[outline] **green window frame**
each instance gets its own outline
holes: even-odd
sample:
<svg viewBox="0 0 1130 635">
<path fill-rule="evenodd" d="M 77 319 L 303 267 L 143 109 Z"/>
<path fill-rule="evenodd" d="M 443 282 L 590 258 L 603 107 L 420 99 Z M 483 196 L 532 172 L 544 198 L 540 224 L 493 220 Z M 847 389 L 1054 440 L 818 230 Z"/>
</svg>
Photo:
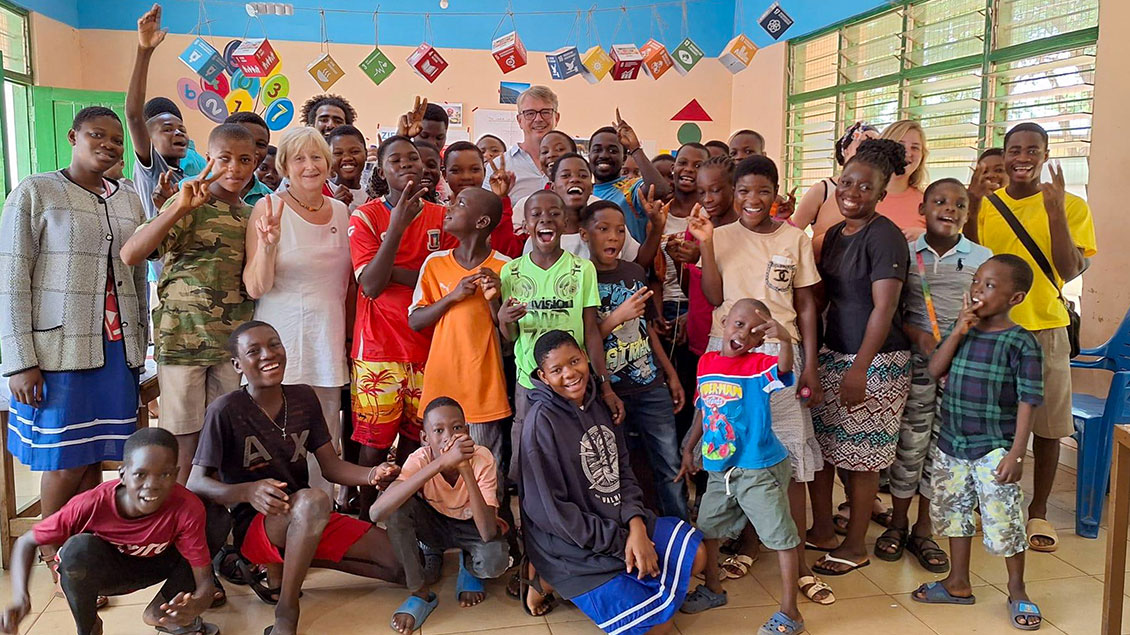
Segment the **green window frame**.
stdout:
<svg viewBox="0 0 1130 635">
<path fill-rule="evenodd" d="M 833 149 L 835 140 L 854 122 L 862 119 L 880 128 L 898 119 L 916 119 L 925 129 L 930 153 L 927 164 L 931 179 L 954 177 L 967 182 L 979 152 L 1001 144 L 1007 127 L 1020 121 L 1038 121 L 1049 131 L 1051 156 L 1063 165 L 1069 189 L 1083 196 L 1087 181 L 1099 0 L 896 0 L 876 9 L 790 42 L 787 73 L 788 91 L 784 154 L 786 187 L 804 189 L 838 172 Z"/>
</svg>

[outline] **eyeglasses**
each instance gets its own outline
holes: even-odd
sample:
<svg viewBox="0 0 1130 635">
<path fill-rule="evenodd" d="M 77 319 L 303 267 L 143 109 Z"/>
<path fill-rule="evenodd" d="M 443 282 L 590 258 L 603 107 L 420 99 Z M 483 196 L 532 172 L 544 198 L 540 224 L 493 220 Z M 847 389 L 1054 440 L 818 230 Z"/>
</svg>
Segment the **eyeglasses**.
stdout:
<svg viewBox="0 0 1130 635">
<path fill-rule="evenodd" d="M 556 112 L 554 108 L 548 108 L 539 110 L 531 109 L 520 111 L 519 114 L 522 118 L 528 121 L 532 121 L 539 116 L 545 120 L 549 120 Z"/>
</svg>

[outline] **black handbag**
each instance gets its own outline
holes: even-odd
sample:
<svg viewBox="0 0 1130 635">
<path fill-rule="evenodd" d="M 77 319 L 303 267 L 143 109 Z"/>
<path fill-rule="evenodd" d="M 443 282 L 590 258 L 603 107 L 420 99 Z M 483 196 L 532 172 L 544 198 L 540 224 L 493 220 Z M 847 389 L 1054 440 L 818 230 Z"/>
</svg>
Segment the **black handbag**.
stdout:
<svg viewBox="0 0 1130 635">
<path fill-rule="evenodd" d="M 1057 290 L 1059 300 L 1065 305 L 1069 318 L 1069 324 L 1067 330 L 1072 359 L 1080 354 L 1080 335 L 1081 319 L 1073 303 L 1065 299 L 1057 282 L 1050 262 L 1012 211 L 996 193 L 988 194 L 988 198 L 1011 228 L 1047 278 Z"/>
</svg>

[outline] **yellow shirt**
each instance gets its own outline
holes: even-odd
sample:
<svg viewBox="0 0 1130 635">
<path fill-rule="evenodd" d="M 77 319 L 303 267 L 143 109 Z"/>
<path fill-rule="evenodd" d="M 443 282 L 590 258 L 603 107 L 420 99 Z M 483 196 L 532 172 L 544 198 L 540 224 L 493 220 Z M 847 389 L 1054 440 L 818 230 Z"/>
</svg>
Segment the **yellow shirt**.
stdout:
<svg viewBox="0 0 1130 635">
<path fill-rule="evenodd" d="M 1059 299 L 1059 291 L 1064 283 L 1058 271 L 1054 271 L 1057 283 L 1054 287 L 988 197 L 982 200 L 978 221 L 978 235 L 981 243 L 995 254 L 1009 253 L 1019 256 L 1032 267 L 1034 280 L 1032 288 L 1023 302 L 1012 309 L 1011 317 L 1017 324 L 1031 331 L 1063 327 L 1070 323 L 1066 308 Z M 1019 200 L 1012 199 L 1003 188 L 995 192 L 1010 209 L 1030 235 L 1054 269 L 1050 230 L 1042 192 Z M 1092 215 L 1085 200 L 1067 192 L 1065 203 L 1068 227 L 1074 244 L 1083 251 L 1085 258 L 1096 254 L 1096 241 Z"/>
</svg>

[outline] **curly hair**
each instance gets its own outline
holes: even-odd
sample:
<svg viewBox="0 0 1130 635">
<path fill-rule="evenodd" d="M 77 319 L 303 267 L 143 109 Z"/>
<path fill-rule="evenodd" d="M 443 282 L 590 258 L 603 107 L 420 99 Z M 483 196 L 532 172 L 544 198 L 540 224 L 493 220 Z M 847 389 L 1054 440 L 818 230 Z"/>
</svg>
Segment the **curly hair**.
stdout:
<svg viewBox="0 0 1130 635">
<path fill-rule="evenodd" d="M 857 162 L 864 163 L 877 169 L 882 173 L 885 188 L 892 175 L 900 175 L 904 173 L 908 163 L 905 156 L 905 148 L 900 142 L 887 139 L 868 139 L 861 142 L 854 156 L 848 161 L 847 165 Z"/>
<path fill-rule="evenodd" d="M 305 126 L 312 126 L 318 109 L 324 105 L 329 105 L 338 107 L 345 113 L 345 124 L 353 125 L 357 115 L 356 111 L 346 99 L 340 96 L 332 94 L 322 94 L 313 96 L 305 102 L 302 108 L 301 115 Z"/>
</svg>

